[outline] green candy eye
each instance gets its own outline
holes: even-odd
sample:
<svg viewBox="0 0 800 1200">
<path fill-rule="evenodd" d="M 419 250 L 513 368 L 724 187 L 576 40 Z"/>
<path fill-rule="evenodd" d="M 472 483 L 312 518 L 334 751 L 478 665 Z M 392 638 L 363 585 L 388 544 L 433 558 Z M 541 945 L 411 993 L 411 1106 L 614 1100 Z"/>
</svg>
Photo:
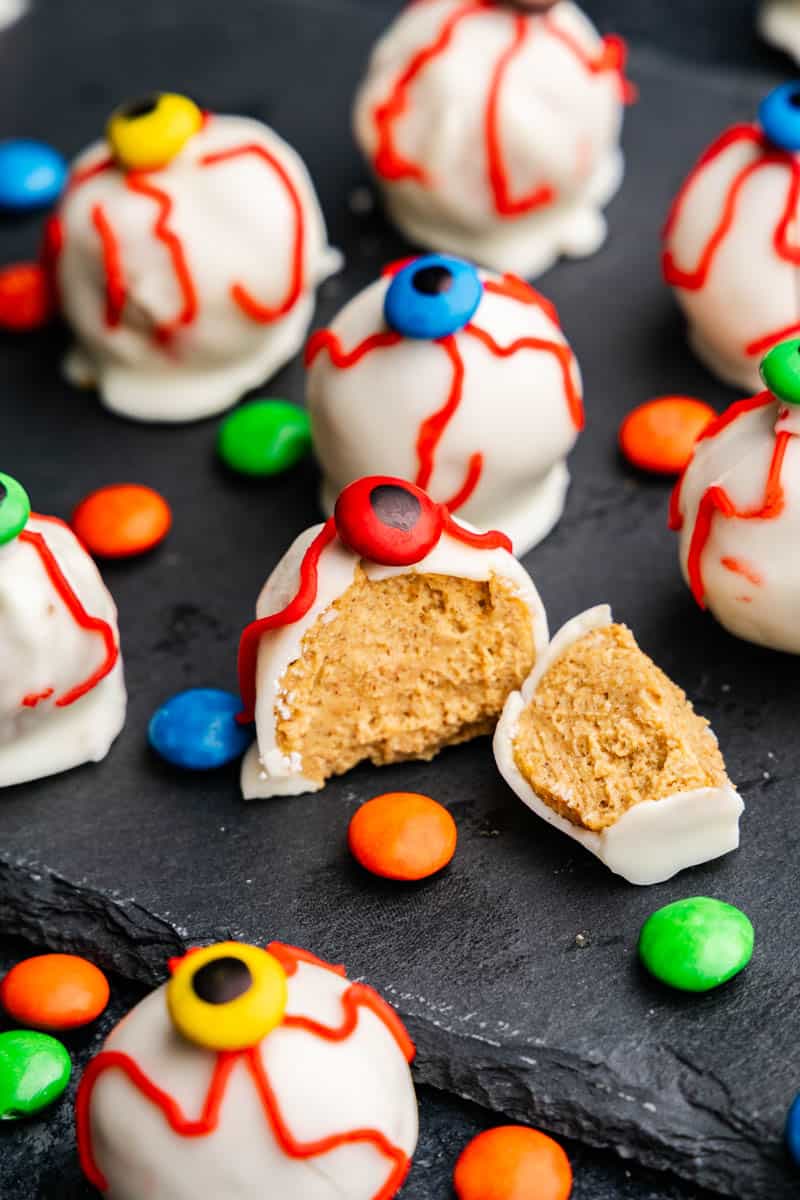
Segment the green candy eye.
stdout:
<svg viewBox="0 0 800 1200">
<path fill-rule="evenodd" d="M 773 348 L 762 361 L 760 370 L 764 383 L 777 399 L 787 404 L 794 405 L 800 404 L 800 338 L 795 338 L 781 343 Z"/>
<path fill-rule="evenodd" d="M 25 527 L 30 515 L 30 503 L 27 493 L 13 478 L 0 472 L 0 547 L 14 540 Z"/>
</svg>

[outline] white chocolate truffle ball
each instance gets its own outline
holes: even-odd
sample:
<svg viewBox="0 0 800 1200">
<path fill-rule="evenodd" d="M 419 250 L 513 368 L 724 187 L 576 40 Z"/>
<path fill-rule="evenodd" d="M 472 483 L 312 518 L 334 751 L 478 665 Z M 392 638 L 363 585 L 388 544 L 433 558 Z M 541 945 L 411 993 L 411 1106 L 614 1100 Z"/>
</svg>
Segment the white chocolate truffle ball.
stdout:
<svg viewBox="0 0 800 1200">
<path fill-rule="evenodd" d="M 126 700 L 115 605 L 93 562 L 69 528 L 55 518 L 33 515 L 16 534 L 3 520 L 22 492 L 14 481 L 0 475 L 0 787 L 23 783 L 104 758 L 125 722 Z"/>
<path fill-rule="evenodd" d="M 492 268 L 533 277 L 546 271 L 561 254 L 579 258 L 595 252 L 606 238 L 606 225 L 602 211 L 621 183 L 624 168 L 619 143 L 624 104 L 629 92 L 624 77 L 625 47 L 618 38 L 601 38 L 579 8 L 567 0 L 546 7 L 443 0 L 408 5 L 376 46 L 356 101 L 354 119 L 357 139 L 384 193 L 391 218 L 413 242 L 465 256 Z"/>
<path fill-rule="evenodd" d="M 368 986 L 349 983 L 343 972 L 290 947 L 272 943 L 267 952 L 235 943 L 225 943 L 191 954 L 174 966 L 172 982 L 149 995 L 113 1031 L 100 1055 L 88 1065 L 77 1099 L 78 1142 L 84 1173 L 112 1200 L 196 1200 L 201 1196 L 258 1200 L 270 1195 L 286 1200 L 388 1200 L 400 1190 L 418 1139 L 417 1108 L 408 1062 L 414 1050 L 394 1012 Z M 267 1000 L 269 1033 L 260 1036 L 259 958 L 265 962 L 269 985 L 284 993 Z M 242 1029 L 239 1048 L 221 1051 L 203 1043 L 205 1027 L 212 1042 L 220 1030 Z"/>
<path fill-rule="evenodd" d="M 337 316 L 329 329 L 313 334 L 306 352 L 308 367 L 307 394 L 315 450 L 323 471 L 323 509 L 329 514 L 341 488 L 364 475 L 380 473 L 408 479 L 479 528 L 501 530 L 509 535 L 519 556 L 545 537 L 561 517 L 569 478 L 565 462 L 584 423 L 580 371 L 550 303 L 518 279 L 479 272 L 463 261 L 433 254 L 394 268 L 352 300 Z M 474 311 L 460 306 L 459 294 L 472 286 L 478 303 Z M 429 283 L 450 275 L 450 292 L 425 291 Z M 431 337 L 420 336 L 428 313 L 432 314 Z M 401 298 L 388 319 L 385 311 L 396 291 Z M 451 313 L 441 313 L 452 297 Z"/>
<path fill-rule="evenodd" d="M 769 94 L 761 106 L 758 123 L 743 123 L 726 130 L 699 159 L 675 199 L 663 235 L 663 272 L 688 320 L 690 341 L 699 358 L 723 381 L 735 387 L 753 391 L 759 387 L 759 361 L 767 350 L 800 328 L 797 281 L 800 250 L 795 230 L 800 208 L 800 85 L 788 84 Z"/>
<path fill-rule="evenodd" d="M 733 405 L 700 438 L 691 461 L 672 498 L 671 527 L 680 533 L 680 566 L 696 600 L 736 637 L 779 650 L 800 654 L 800 629 L 797 618 L 800 607 L 800 561 L 796 552 L 800 530 L 800 410 L 795 402 L 788 406 L 768 391 Z M 789 343 L 800 368 L 799 343 Z"/>
<path fill-rule="evenodd" d="M 323 218 L 307 170 L 297 153 L 264 124 L 241 116 L 201 115 L 201 125 L 157 171 L 119 163 L 128 143 L 114 155 L 108 141 L 96 144 L 79 157 L 47 240 L 61 306 L 77 338 L 77 348 L 67 361 L 67 373 L 76 384 L 97 386 L 104 404 L 117 413 L 144 421 L 178 422 L 204 418 L 225 409 L 284 365 L 302 346 L 313 311 L 315 287 L 338 267 L 338 256 L 328 248 Z M 157 118 L 141 105 L 113 118 L 108 133 L 122 138 L 132 125 Z"/>
</svg>

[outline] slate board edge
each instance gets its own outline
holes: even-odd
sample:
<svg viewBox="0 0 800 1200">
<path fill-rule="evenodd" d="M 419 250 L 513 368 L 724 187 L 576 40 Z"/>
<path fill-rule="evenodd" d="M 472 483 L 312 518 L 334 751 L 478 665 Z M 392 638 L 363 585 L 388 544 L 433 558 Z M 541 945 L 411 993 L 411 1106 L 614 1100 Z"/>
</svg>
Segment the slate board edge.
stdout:
<svg viewBox="0 0 800 1200">
<path fill-rule="evenodd" d="M 536 1125 L 596 1148 L 612 1150 L 647 1167 L 668 1172 L 736 1200 L 790 1200 L 796 1193 L 786 1174 L 786 1153 L 780 1142 L 764 1147 L 765 1132 L 741 1121 L 727 1110 L 724 1088 L 717 1089 L 717 1104 L 711 1102 L 708 1073 L 681 1061 L 681 1086 L 674 1095 L 661 1097 L 661 1103 L 674 1105 L 674 1127 L 683 1129 L 680 1154 L 659 1136 L 655 1123 L 648 1120 L 647 1095 L 609 1065 L 552 1047 L 526 1044 L 493 1046 L 485 1039 L 444 1030 L 438 1023 L 404 1011 L 402 1001 L 396 1005 L 417 1044 L 415 1071 L 417 1081 L 515 1120 Z M 42 866 L 10 862 L 0 855 L 0 935 L 12 935 L 53 950 L 82 954 L 128 981 L 154 986 L 162 982 L 165 961 L 190 947 L 237 931 L 180 930 L 143 906 L 70 881 Z M 621 1119 L 620 1098 L 629 1100 L 629 1120 Z M 712 1143 L 718 1149 L 709 1162 L 708 1151 Z M 550 1090 L 563 1098 L 551 1100 Z"/>
</svg>

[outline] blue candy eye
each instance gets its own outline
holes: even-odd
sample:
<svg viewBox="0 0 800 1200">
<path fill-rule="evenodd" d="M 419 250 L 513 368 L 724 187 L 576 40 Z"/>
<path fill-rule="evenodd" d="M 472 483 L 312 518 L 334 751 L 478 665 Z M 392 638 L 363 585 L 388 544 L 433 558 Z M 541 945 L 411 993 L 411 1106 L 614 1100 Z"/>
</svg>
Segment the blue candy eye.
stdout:
<svg viewBox="0 0 800 1200">
<path fill-rule="evenodd" d="M 432 340 L 452 335 L 467 325 L 479 306 L 483 295 L 483 287 L 476 268 L 461 260 L 434 254 L 416 259 L 396 275 L 387 292 L 384 308 L 385 319 L 391 328 L 406 337 L 415 339 Z"/>
<path fill-rule="evenodd" d="M 793 152 L 800 151 L 800 83 L 795 82 L 780 86 L 768 94 L 762 102 L 759 109 L 759 121 L 766 136 L 773 145 L 783 150 Z"/>
</svg>

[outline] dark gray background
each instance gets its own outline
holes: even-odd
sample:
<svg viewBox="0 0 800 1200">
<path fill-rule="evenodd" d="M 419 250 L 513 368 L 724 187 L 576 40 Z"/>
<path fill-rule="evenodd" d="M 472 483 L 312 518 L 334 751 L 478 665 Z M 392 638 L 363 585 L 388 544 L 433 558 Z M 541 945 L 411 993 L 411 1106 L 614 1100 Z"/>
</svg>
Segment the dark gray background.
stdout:
<svg viewBox="0 0 800 1200">
<path fill-rule="evenodd" d="M 234 646 L 262 581 L 293 533 L 315 519 L 316 472 L 309 464 L 274 484 L 251 485 L 226 477 L 213 458 L 214 422 L 176 431 L 127 425 L 62 385 L 55 370 L 60 333 L 0 341 L 3 467 L 27 482 L 37 507 L 66 516 L 85 490 L 122 478 L 151 483 L 170 497 L 177 519 L 170 542 L 147 560 L 109 568 L 105 575 L 119 603 L 132 703 L 125 735 L 104 765 L 7 793 L 0 808 L 0 927 L 40 943 L 84 949 L 131 980 L 158 979 L 167 954 L 186 940 L 232 933 L 296 941 L 346 963 L 384 989 L 405 1014 L 420 1045 L 419 1078 L 519 1117 L 699 1179 L 740 1197 L 790 1197 L 798 1191 L 779 1144 L 783 1115 L 800 1082 L 800 1062 L 794 1043 L 798 959 L 795 920 L 795 661 L 735 643 L 695 610 L 678 577 L 673 540 L 663 527 L 667 488 L 629 473 L 616 458 L 614 430 L 633 404 L 660 391 L 687 391 L 721 406 L 733 398 L 687 356 L 679 321 L 657 275 L 657 232 L 670 197 L 694 156 L 725 123 L 750 115 L 764 86 L 781 78 L 787 64 L 755 42 L 746 3 L 597 3 L 587 6 L 602 26 L 635 37 L 632 71 L 644 97 L 626 126 L 629 180 L 610 212 L 612 239 L 596 260 L 558 267 L 541 285 L 556 300 L 587 377 L 588 430 L 573 458 L 575 481 L 565 519 L 554 536 L 528 558 L 555 627 L 575 611 L 606 598 L 713 719 L 748 806 L 741 854 L 650 891 L 632 890 L 527 814 L 496 777 L 486 742 L 446 754 L 433 766 L 359 770 L 318 797 L 240 807 L 232 771 L 196 779 L 171 772 L 148 756 L 143 731 L 156 703 L 185 685 L 234 685 Z M 377 215 L 356 218 L 347 199 L 364 174 L 346 133 L 350 98 L 369 46 L 395 5 L 369 0 L 229 0 L 224 7 L 201 0 L 133 6 L 39 0 L 30 17 L 0 36 L 0 133 L 42 136 L 71 153 L 95 136 L 116 101 L 161 85 L 187 91 L 211 107 L 254 114 L 272 123 L 303 152 L 317 181 L 334 241 L 348 253 L 348 272 L 323 290 L 320 322 L 405 247 Z M 697 1001 L 666 995 L 643 978 L 634 963 L 637 928 L 656 905 L 695 891 L 726 897 L 754 916 L 760 943 L 751 971 L 725 992 Z M 460 823 L 460 854 L 445 876 L 406 894 L 365 877 L 349 862 L 343 842 L 348 816 L 367 795 L 397 786 L 430 791 L 448 804 Z M 54 1119 L 1 1130 L 0 1195 L 62 1197 L 72 1160 L 66 1108 Z M 409 1194 L 424 1200 L 444 1198 L 456 1151 L 486 1117 L 424 1097 L 422 1148 Z M 577 1151 L 578 1200 L 699 1196 L 689 1184 L 663 1185 Z M 36 245 L 37 220 L 0 224 L 0 259 L 22 258 Z M 302 372 L 295 364 L 269 387 L 273 394 L 302 397 Z M 585 951 L 574 946 L 578 931 L 589 934 Z"/>
</svg>

